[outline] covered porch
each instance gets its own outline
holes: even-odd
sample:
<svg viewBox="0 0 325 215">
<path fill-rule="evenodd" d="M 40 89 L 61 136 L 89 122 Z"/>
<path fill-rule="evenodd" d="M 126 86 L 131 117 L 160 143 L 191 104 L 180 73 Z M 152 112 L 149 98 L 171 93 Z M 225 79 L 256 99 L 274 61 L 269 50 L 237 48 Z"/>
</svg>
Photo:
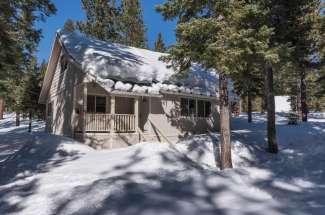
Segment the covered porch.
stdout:
<svg viewBox="0 0 325 215">
<path fill-rule="evenodd" d="M 133 133 L 145 131 L 145 124 L 150 111 L 150 106 L 149 97 L 144 98 L 143 96 L 136 94 L 127 94 L 120 92 L 108 92 L 97 84 L 95 83 L 84 83 L 76 88 L 77 100 L 75 110 L 77 120 L 77 124 L 75 129 L 75 133 L 84 133 L 82 134 L 91 133 Z"/>
</svg>

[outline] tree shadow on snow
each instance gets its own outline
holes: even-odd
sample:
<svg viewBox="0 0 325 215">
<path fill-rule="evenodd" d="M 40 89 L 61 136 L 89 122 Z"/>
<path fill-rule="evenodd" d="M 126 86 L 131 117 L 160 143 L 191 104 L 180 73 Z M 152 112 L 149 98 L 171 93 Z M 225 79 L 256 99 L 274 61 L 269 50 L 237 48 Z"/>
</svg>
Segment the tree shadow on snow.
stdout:
<svg viewBox="0 0 325 215">
<path fill-rule="evenodd" d="M 325 128 L 325 122 L 313 121 L 306 123 L 300 123 L 297 125 L 288 125 L 285 118 L 279 118 L 276 125 L 279 148 L 280 150 L 278 154 L 274 155 L 266 152 L 267 145 L 265 120 L 261 120 L 255 123 L 251 124 L 246 123 L 247 118 L 236 118 L 233 123 L 236 128 L 232 133 L 232 140 L 235 147 L 238 142 L 245 143 L 245 149 L 248 150 L 251 156 L 249 159 L 244 154 L 241 158 L 245 164 L 251 167 L 256 167 L 267 171 L 270 175 L 262 180 L 254 181 L 254 185 L 271 194 L 273 198 L 278 199 L 285 205 L 288 205 L 288 212 L 284 214 L 295 214 L 290 211 L 295 210 L 302 214 L 322 214 L 325 210 Z M 286 116 L 280 113 L 280 117 Z"/>
<path fill-rule="evenodd" d="M 23 210 L 22 201 L 10 201 L 10 196 L 16 196 L 16 198 L 23 199 L 34 194 L 38 188 L 38 183 L 37 174 L 45 173 L 56 167 L 63 165 L 66 162 L 78 159 L 81 155 L 80 153 L 73 151 L 68 152 L 60 148 L 61 143 L 71 140 L 60 136 L 51 135 L 43 133 L 35 133 L 26 138 L 30 141 L 25 142 L 21 149 L 20 149 L 15 153 L 11 155 L 4 161 L 0 165 L 0 214 L 15 213 L 19 212 Z M 12 144 L 16 143 L 26 136 L 16 135 L 16 139 L 12 137 L 10 139 Z"/>
</svg>

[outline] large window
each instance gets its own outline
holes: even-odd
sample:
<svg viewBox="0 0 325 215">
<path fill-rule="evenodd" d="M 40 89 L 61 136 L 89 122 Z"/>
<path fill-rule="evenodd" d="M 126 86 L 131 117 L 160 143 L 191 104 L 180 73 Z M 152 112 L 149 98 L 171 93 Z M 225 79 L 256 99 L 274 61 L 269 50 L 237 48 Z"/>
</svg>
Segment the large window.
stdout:
<svg viewBox="0 0 325 215">
<path fill-rule="evenodd" d="M 106 97 L 102 96 L 98 96 L 88 95 L 87 98 L 87 112 L 90 113 L 105 113 L 106 111 Z"/>
<path fill-rule="evenodd" d="M 208 101 L 201 100 L 197 100 L 197 104 L 195 99 L 182 98 L 181 101 L 181 116 L 186 116 L 186 117 L 190 116 L 203 117 L 209 117 L 211 113 L 211 103 Z"/>
<path fill-rule="evenodd" d="M 195 116 L 196 110 L 196 101 L 194 99 L 182 98 L 181 99 L 181 116 Z"/>
</svg>

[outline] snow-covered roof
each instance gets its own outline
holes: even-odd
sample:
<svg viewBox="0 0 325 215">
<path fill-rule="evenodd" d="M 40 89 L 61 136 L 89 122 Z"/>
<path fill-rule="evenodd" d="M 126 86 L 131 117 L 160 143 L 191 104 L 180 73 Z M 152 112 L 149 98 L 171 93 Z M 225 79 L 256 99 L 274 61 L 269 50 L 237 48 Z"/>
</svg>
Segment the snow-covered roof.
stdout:
<svg viewBox="0 0 325 215">
<path fill-rule="evenodd" d="M 82 70 L 95 77 L 96 81 L 108 91 L 117 90 L 141 93 L 158 94 L 161 90 L 173 92 L 187 93 L 208 96 L 217 96 L 218 74 L 213 70 L 207 70 L 198 64 L 193 64 L 189 71 L 189 75 L 184 79 L 175 81 L 175 77 L 176 71 L 165 62 L 160 60 L 160 56 L 166 56 L 166 54 L 144 49 L 136 48 L 114 43 L 109 43 L 92 38 L 78 32 L 67 33 L 60 30 L 58 33 L 60 41 L 68 53 L 77 63 L 81 65 Z"/>
</svg>

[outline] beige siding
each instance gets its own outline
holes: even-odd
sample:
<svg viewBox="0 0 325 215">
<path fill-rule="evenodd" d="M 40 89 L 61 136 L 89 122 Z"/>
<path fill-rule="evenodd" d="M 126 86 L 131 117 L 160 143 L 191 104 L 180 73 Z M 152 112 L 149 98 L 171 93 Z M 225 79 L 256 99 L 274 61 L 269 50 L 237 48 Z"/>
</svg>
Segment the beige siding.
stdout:
<svg viewBox="0 0 325 215">
<path fill-rule="evenodd" d="M 196 119 L 198 118 L 184 117 L 180 117 L 180 101 L 181 97 L 177 96 L 170 95 L 166 95 L 162 98 L 151 98 L 151 109 L 150 118 L 152 122 L 151 133 L 158 134 L 162 133 L 164 135 L 168 138 L 175 142 L 178 139 L 184 137 L 188 135 L 195 134 L 205 133 L 209 131 L 219 131 L 219 114 L 218 114 L 216 102 L 210 99 L 212 110 L 211 118 L 208 119 L 204 118 Z"/>
<path fill-rule="evenodd" d="M 65 71 L 61 71 L 61 66 L 60 57 L 53 77 L 50 89 L 49 96 L 47 103 L 52 102 L 53 112 L 51 119 L 48 119 L 47 122 L 48 126 L 53 133 L 56 134 L 68 136 L 73 136 L 73 133 L 76 121 L 75 113 L 73 109 L 74 107 L 74 101 L 81 103 L 80 102 L 80 98 L 77 98 L 74 94 L 74 87 L 83 82 L 84 74 L 80 70 L 74 63 L 70 62 L 67 69 Z"/>
</svg>

